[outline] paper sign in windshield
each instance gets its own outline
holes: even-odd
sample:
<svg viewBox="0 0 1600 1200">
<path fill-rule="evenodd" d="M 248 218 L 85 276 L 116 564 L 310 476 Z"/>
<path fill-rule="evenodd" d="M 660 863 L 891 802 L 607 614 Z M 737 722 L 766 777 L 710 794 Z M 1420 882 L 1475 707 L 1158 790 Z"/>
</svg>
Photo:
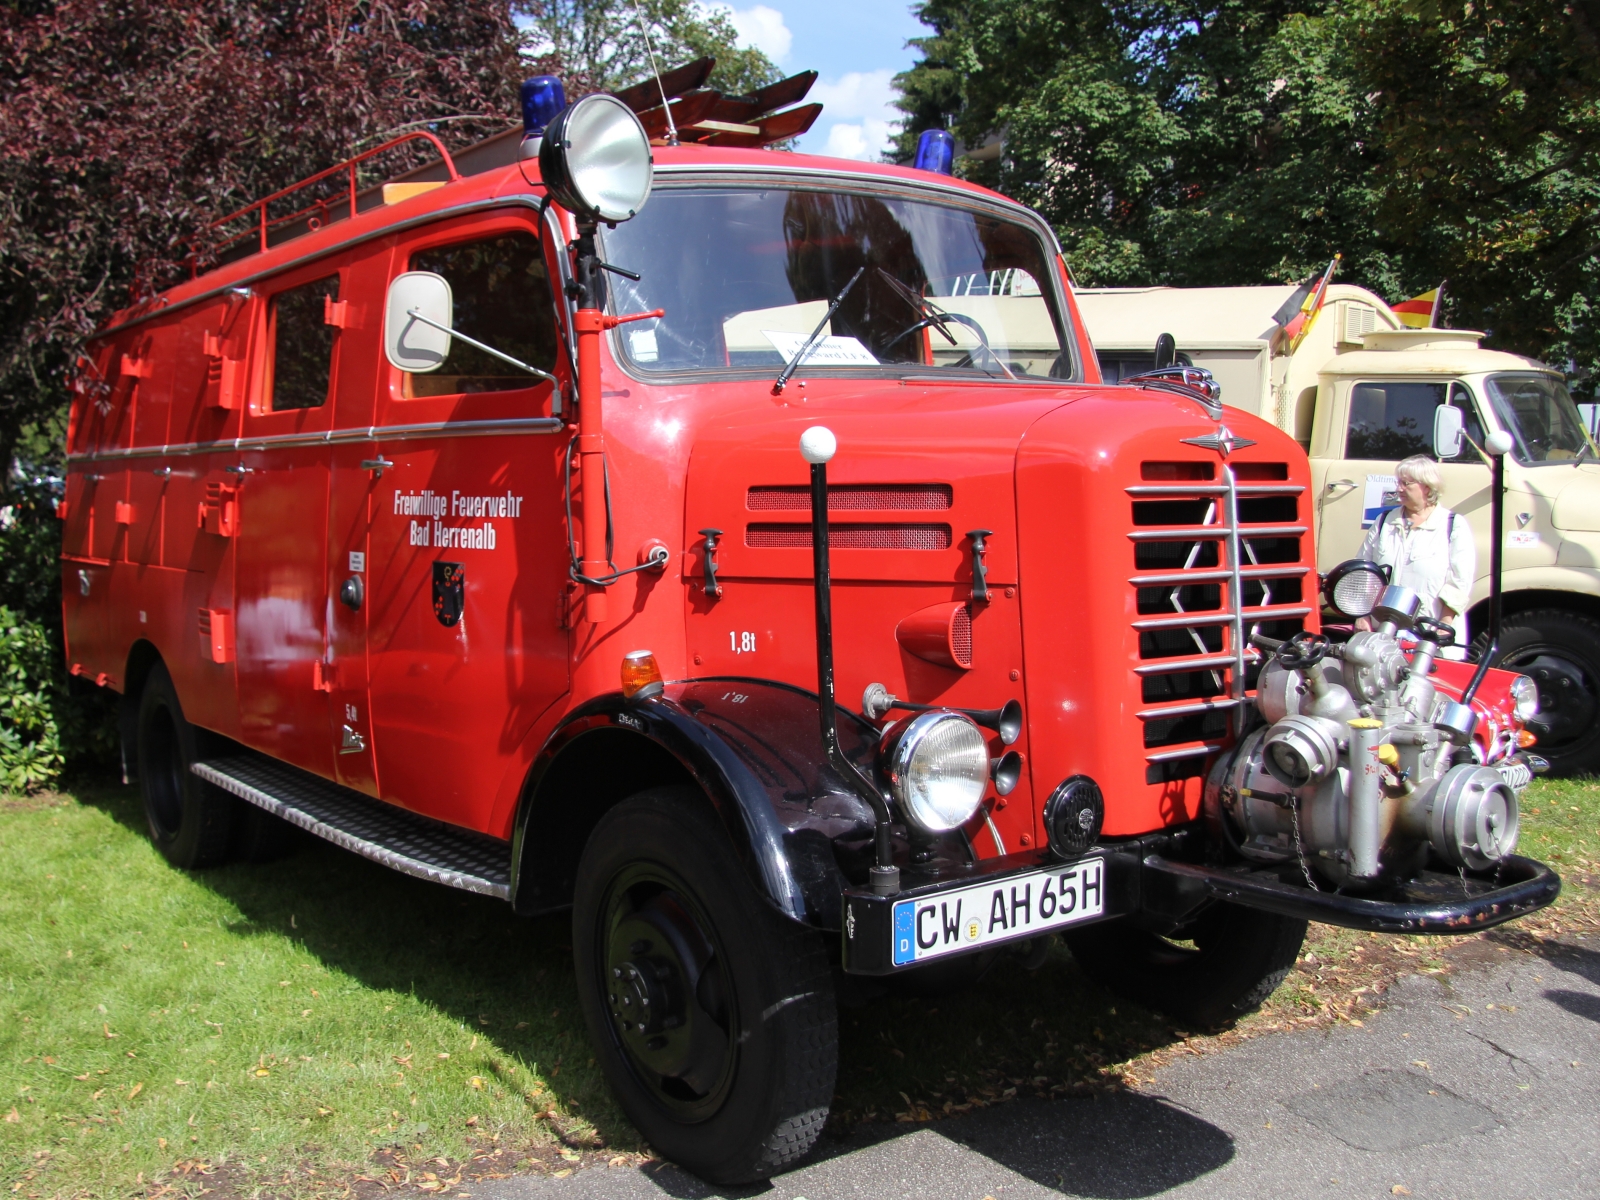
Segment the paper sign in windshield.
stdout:
<svg viewBox="0 0 1600 1200">
<path fill-rule="evenodd" d="M 818 340 L 798 365 L 809 365 L 814 367 L 862 365 L 878 365 L 878 360 L 856 337 L 829 335 Z M 774 346 L 787 362 L 805 345 L 808 336 L 804 334 L 784 331 L 762 330 L 763 334 Z"/>
</svg>

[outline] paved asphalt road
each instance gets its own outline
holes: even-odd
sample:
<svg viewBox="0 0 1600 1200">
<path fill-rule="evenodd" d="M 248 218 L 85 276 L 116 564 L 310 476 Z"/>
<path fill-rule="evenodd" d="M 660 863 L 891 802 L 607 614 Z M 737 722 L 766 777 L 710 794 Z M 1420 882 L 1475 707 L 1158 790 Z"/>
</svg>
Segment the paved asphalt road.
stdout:
<svg viewBox="0 0 1600 1200">
<path fill-rule="evenodd" d="M 931 1197 L 970 1200 L 1074 1196 L 1108 1198 L 1175 1196 L 1232 1200 L 1410 1196 L 1467 1200 L 1600 1198 L 1600 939 L 1589 938 L 1546 960 L 1520 954 L 1443 980 L 1414 975 L 1392 989 L 1390 1003 L 1364 1026 L 1262 1036 L 1218 1053 L 1176 1061 L 1135 1093 L 1048 1102 L 1023 1101 L 912 1129 L 876 1130 L 850 1141 L 826 1143 L 819 1158 L 757 1190 L 719 1191 L 672 1166 L 585 1169 L 561 1181 L 536 1175 L 475 1184 L 475 1200 L 656 1200 L 661 1197 L 763 1196 L 776 1200 L 893 1200 Z"/>
</svg>

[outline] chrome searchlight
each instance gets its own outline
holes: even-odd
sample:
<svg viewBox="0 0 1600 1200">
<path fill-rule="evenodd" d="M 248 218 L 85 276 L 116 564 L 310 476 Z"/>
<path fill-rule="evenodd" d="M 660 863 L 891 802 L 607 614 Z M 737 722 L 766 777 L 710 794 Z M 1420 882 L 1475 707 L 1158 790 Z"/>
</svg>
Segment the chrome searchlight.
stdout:
<svg viewBox="0 0 1600 1200">
<path fill-rule="evenodd" d="M 627 221 L 641 210 L 651 191 L 653 161 L 647 132 L 631 109 L 611 95 L 596 93 L 582 98 L 559 112 L 545 130 L 539 152 L 540 173 L 553 198 L 583 223 Z"/>
<path fill-rule="evenodd" d="M 943 832 L 964 824 L 979 809 L 990 774 L 990 762 L 984 735 L 975 722 L 963 714 L 948 710 L 935 710 L 916 714 L 889 727 L 880 744 L 880 761 L 892 793 L 908 821 L 929 832 Z"/>
<path fill-rule="evenodd" d="M 1340 563 L 1331 570 L 1323 580 L 1323 594 L 1328 604 L 1343 617 L 1351 619 L 1369 616 L 1388 583 L 1383 568 L 1370 561 L 1355 559 Z"/>
</svg>

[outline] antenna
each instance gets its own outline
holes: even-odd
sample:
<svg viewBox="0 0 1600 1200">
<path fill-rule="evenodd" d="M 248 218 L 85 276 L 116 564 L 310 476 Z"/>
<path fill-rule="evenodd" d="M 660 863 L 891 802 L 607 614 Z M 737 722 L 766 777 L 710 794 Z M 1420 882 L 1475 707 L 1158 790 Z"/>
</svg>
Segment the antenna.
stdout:
<svg viewBox="0 0 1600 1200">
<path fill-rule="evenodd" d="M 634 0 L 634 6 L 640 29 L 645 41 L 653 73 L 662 97 L 663 109 L 666 119 L 668 134 L 667 141 L 670 146 L 679 146 L 679 138 L 671 110 L 670 101 L 666 94 L 648 30 L 648 26 L 638 0 Z"/>
</svg>

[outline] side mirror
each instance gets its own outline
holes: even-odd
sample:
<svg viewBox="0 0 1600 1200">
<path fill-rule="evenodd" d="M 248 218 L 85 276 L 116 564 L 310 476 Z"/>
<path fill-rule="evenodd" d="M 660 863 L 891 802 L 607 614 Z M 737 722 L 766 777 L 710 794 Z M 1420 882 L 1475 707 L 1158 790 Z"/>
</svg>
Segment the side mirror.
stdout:
<svg viewBox="0 0 1600 1200">
<path fill-rule="evenodd" d="M 1172 367 L 1176 361 L 1176 340 L 1170 333 L 1162 333 L 1158 338 L 1155 345 L 1154 360 L 1154 370 L 1162 370 Z"/>
<path fill-rule="evenodd" d="M 412 373 L 425 373 L 438 370 L 449 355 L 452 339 L 453 298 L 449 283 L 443 276 L 429 272 L 408 272 L 395 277 L 389 288 L 386 303 L 384 330 L 384 348 L 389 362 L 400 370 Z"/>
<path fill-rule="evenodd" d="M 1461 410 L 1451 405 L 1441 405 L 1435 409 L 1432 442 L 1435 457 L 1442 462 L 1460 455 L 1463 437 L 1464 419 Z"/>
</svg>

